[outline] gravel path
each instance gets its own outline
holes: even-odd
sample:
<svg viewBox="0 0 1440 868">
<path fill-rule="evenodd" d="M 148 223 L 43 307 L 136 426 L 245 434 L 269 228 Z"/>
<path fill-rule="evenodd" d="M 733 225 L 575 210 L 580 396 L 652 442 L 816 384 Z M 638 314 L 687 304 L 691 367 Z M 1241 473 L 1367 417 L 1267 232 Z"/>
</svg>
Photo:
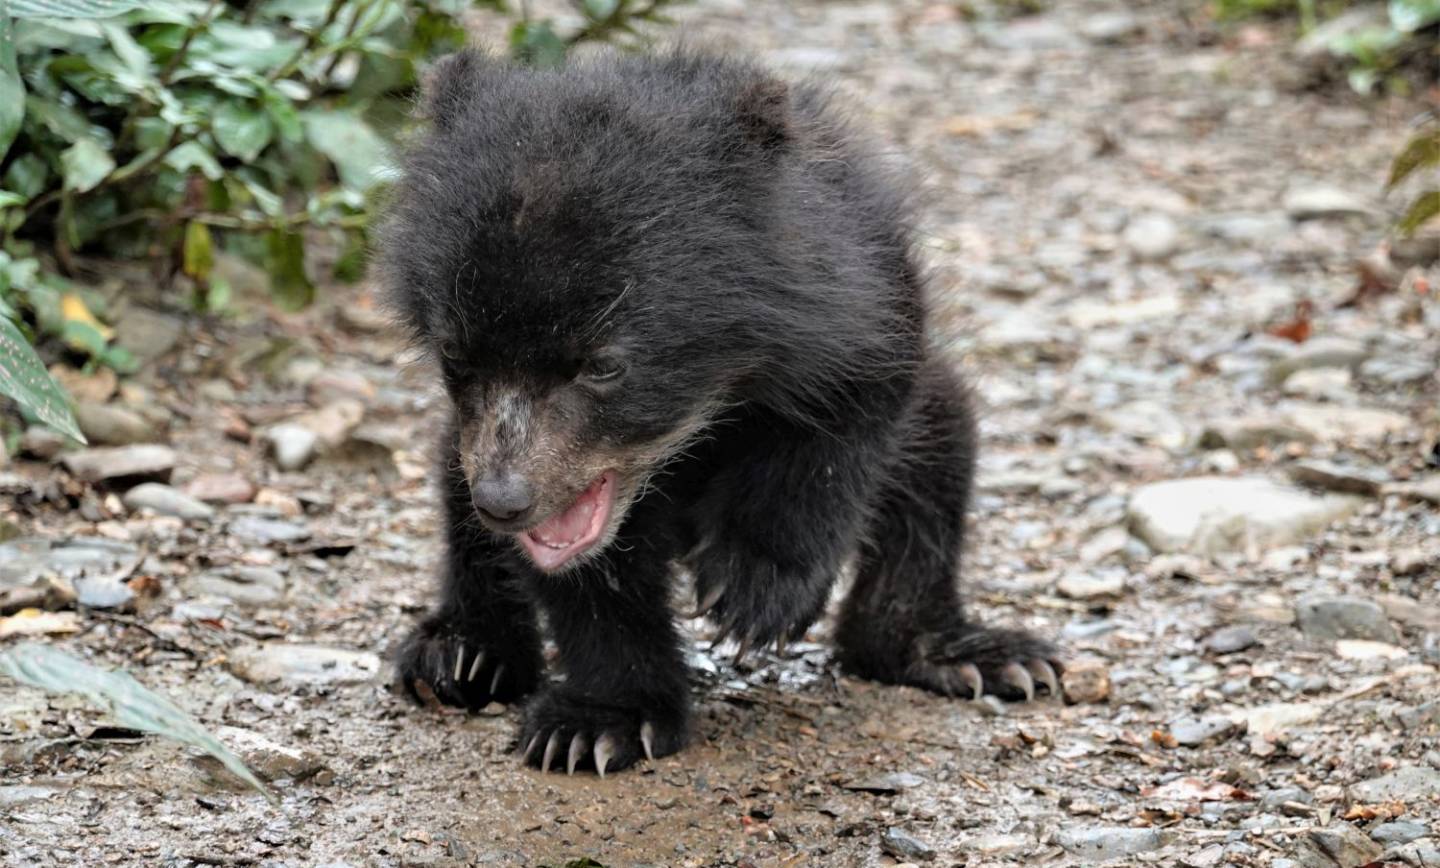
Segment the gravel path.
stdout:
<svg viewBox="0 0 1440 868">
<path fill-rule="evenodd" d="M 1068 2 L 1033 17 L 969 19 L 952 3 L 705 0 L 681 12 L 692 42 L 755 51 L 779 68 L 831 78 L 926 181 L 925 243 L 935 272 L 937 342 L 973 373 L 985 408 L 983 474 L 966 574 L 981 611 L 1063 639 L 1071 658 L 1066 699 L 1013 706 L 952 701 L 839 676 L 817 627 L 807 643 L 736 669 L 696 623 L 697 738 L 689 751 L 605 780 L 524 772 L 509 752 L 517 709 L 494 706 L 478 715 L 415 709 L 385 689 L 381 656 L 425 604 L 436 547 L 424 445 L 434 394 L 363 296 L 335 296 L 307 315 L 193 334 L 174 316 L 131 312 L 119 332 L 155 359 L 133 382 L 74 376 L 93 440 L 159 440 L 172 448 L 60 457 L 39 431 L 1 474 L 0 637 L 36 634 L 165 692 L 247 758 L 283 799 L 275 808 L 194 752 L 108 724 L 77 700 L 0 686 L 0 863 L 8 865 L 566 865 L 585 856 L 607 866 L 983 865 L 1004 863 L 1289 866 L 1440 865 L 1440 307 L 1435 298 L 1440 242 L 1380 248 L 1395 202 L 1379 198 L 1388 162 L 1419 104 L 1363 102 L 1334 89 L 1300 91 L 1279 29 L 1217 30 L 1177 1 L 1115 6 Z M 1374 291 L 1352 304 L 1362 272 Z"/>
</svg>

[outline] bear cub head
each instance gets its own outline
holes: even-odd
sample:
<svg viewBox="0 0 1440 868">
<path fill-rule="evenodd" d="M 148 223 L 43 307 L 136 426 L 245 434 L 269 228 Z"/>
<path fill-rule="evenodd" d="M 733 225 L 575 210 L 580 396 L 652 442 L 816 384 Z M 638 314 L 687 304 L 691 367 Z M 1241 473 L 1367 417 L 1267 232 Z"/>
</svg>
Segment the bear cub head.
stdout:
<svg viewBox="0 0 1440 868">
<path fill-rule="evenodd" d="M 765 206 L 783 172 L 789 109 L 786 87 L 749 66 L 704 64 L 678 53 L 660 69 L 613 56 L 550 71 L 528 70 L 468 51 L 443 60 L 429 80 L 422 113 L 429 124 L 408 147 L 381 235 L 378 270 L 391 306 L 439 367 L 452 406 L 458 454 L 478 517 L 493 532 L 512 535 L 539 570 L 559 572 L 603 551 L 649 483 L 727 408 L 738 385 L 766 363 L 780 311 L 762 301 L 776 271 Z"/>
</svg>

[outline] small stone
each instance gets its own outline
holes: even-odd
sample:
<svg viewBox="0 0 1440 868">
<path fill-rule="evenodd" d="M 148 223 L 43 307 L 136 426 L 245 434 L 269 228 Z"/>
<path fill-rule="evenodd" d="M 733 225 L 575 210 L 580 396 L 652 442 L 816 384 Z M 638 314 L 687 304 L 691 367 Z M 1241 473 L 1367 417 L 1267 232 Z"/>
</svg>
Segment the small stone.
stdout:
<svg viewBox="0 0 1440 868">
<path fill-rule="evenodd" d="M 236 567 L 229 570 L 203 573 L 192 578 L 186 584 L 187 591 L 193 596 L 209 595 L 231 600 L 242 606 L 251 607 L 274 606 L 284 598 L 285 578 L 275 570 L 261 567 Z"/>
<path fill-rule="evenodd" d="M 1056 583 L 1056 590 L 1063 596 L 1075 599 L 1091 599 L 1103 597 L 1118 597 L 1124 593 L 1125 579 L 1123 573 L 1115 570 L 1109 570 L 1099 574 L 1076 572 L 1067 573 Z"/>
<path fill-rule="evenodd" d="M 222 474 L 217 473 L 198 475 L 183 487 L 183 491 L 191 497 L 207 503 L 220 504 L 233 504 L 250 502 L 256 494 L 256 486 L 244 477 L 237 474 Z"/>
<path fill-rule="evenodd" d="M 1440 566 L 1440 553 L 1426 551 L 1420 548 L 1416 547 L 1395 552 L 1391 558 L 1391 572 L 1397 576 L 1407 576 L 1420 575 L 1432 566 Z"/>
<path fill-rule="evenodd" d="M 80 616 L 74 611 L 50 612 L 32 608 L 27 608 L 5 617 L 0 617 L 0 639 L 19 636 L 37 636 L 70 634 L 80 631 Z"/>
<path fill-rule="evenodd" d="M 1343 596 L 1309 595 L 1300 599 L 1296 605 L 1296 623 L 1307 637 L 1320 640 L 1363 639 L 1398 645 L 1400 637 L 1385 615 L 1384 610 L 1373 601 L 1359 597 Z"/>
<path fill-rule="evenodd" d="M 936 852 L 933 847 L 922 840 L 896 827 L 892 827 L 885 830 L 881 837 L 881 848 L 885 853 L 900 859 L 917 859 L 921 861 L 929 861 L 935 858 Z"/>
<path fill-rule="evenodd" d="M 46 461 L 52 460 L 72 443 L 66 437 L 53 429 L 42 425 L 32 425 L 27 427 L 20 440 L 19 445 L 20 454 Z"/>
<path fill-rule="evenodd" d="M 1390 821 L 1375 826 L 1370 832 L 1371 839 L 1386 845 L 1395 845 L 1404 844 L 1430 834 L 1429 829 L 1425 824 L 1412 821 Z"/>
<path fill-rule="evenodd" d="M 1363 499 L 1341 495 L 1316 496 L 1302 490 L 1283 486 L 1260 477 L 1199 477 L 1148 484 L 1135 492 L 1128 504 L 1129 528 L 1156 552 L 1185 552 L 1206 555 L 1279 547 L 1302 541 L 1337 520 L 1347 517 L 1363 506 Z"/>
<path fill-rule="evenodd" d="M 1301 840 L 1297 851 L 1301 864 L 1309 868 L 1313 866 L 1363 866 L 1375 861 L 1383 852 L 1382 848 L 1348 823 L 1340 822 L 1327 827 L 1310 829 Z"/>
<path fill-rule="evenodd" d="M 122 499 L 127 508 L 133 511 L 148 510 L 160 515 L 173 516 L 188 520 L 208 520 L 214 517 L 215 512 L 214 508 L 168 485 L 157 483 L 144 483 L 127 491 Z"/>
<path fill-rule="evenodd" d="M 1282 384 L 1297 371 L 1319 368 L 1340 368 L 1349 369 L 1359 365 L 1370 356 L 1371 352 L 1365 343 L 1347 338 L 1328 336 L 1318 336 L 1298 346 L 1287 346 L 1285 354 L 1271 364 L 1267 372 L 1269 382 L 1276 385 Z"/>
<path fill-rule="evenodd" d="M 267 544 L 278 543 L 282 544 L 296 542 L 310 536 L 310 530 L 302 523 L 270 518 L 264 516 L 246 515 L 237 518 L 230 522 L 228 530 L 231 535 L 248 541 Z"/>
<path fill-rule="evenodd" d="M 1234 735 L 1241 729 L 1230 717 L 1214 715 L 1205 718 L 1180 720 L 1168 727 L 1178 744 L 1190 747 L 1198 746 L 1213 741 L 1219 741 Z"/>
<path fill-rule="evenodd" d="M 369 405 L 376 397 L 376 389 L 364 376 L 354 371 L 326 370 L 313 377 L 307 385 L 307 392 L 310 403 L 316 406 L 324 406 L 340 400 L 357 400 Z"/>
<path fill-rule="evenodd" d="M 63 364 L 56 364 L 49 367 L 49 373 L 65 390 L 74 401 L 103 404 L 115 395 L 118 387 L 118 376 L 112 368 L 102 366 L 97 367 L 93 373 L 85 373 Z"/>
<path fill-rule="evenodd" d="M 311 778 L 327 768 L 323 758 L 313 750 L 284 746 L 252 731 L 231 726 L 216 727 L 215 734 L 219 740 L 236 753 L 249 769 L 266 782 L 284 779 L 299 781 Z M 228 776 L 219 762 L 209 755 L 195 759 L 197 763 L 216 776 Z M 244 785 L 235 779 L 236 786 Z"/>
<path fill-rule="evenodd" d="M 1120 10 L 1093 13 L 1082 20 L 1079 28 L 1080 32 L 1088 41 L 1098 44 L 1117 44 L 1138 33 L 1142 27 L 1139 20 L 1128 12 Z"/>
<path fill-rule="evenodd" d="M 338 306 L 337 317 L 342 327 L 352 332 L 363 334 L 374 334 L 384 332 L 392 327 L 393 321 L 391 317 L 371 304 L 347 304 Z"/>
<path fill-rule="evenodd" d="M 960 848 L 967 852 L 991 859 L 995 859 L 1020 855 L 1032 850 L 1036 842 L 1028 836 L 1019 834 L 992 834 L 979 836 L 961 841 Z"/>
<path fill-rule="evenodd" d="M 1373 660 L 1378 659 L 1393 660 L 1408 657 L 1408 652 L 1404 649 L 1389 643 L 1367 640 L 1347 639 L 1336 641 L 1336 653 L 1341 659 L 1354 660 Z"/>
<path fill-rule="evenodd" d="M 230 653 L 228 660 L 229 669 L 237 676 L 253 683 L 265 683 L 280 681 L 292 684 L 352 684 L 370 682 L 381 672 L 380 658 L 373 653 L 321 646 L 274 642 L 256 646 L 243 647 Z"/>
<path fill-rule="evenodd" d="M 300 425 L 291 423 L 283 423 L 271 427 L 265 431 L 265 439 L 270 451 L 281 470 L 290 471 L 300 470 L 312 460 L 318 451 L 319 438 L 315 433 Z"/>
<path fill-rule="evenodd" d="M 842 789 L 880 794 L 892 794 L 921 786 L 925 783 L 925 779 L 918 775 L 908 772 L 896 772 L 841 785 Z"/>
<path fill-rule="evenodd" d="M 73 582 L 77 600 L 80 605 L 96 609 L 120 609 L 129 605 L 135 597 L 134 591 L 124 581 L 121 573 L 111 572 L 77 577 Z"/>
<path fill-rule="evenodd" d="M 1314 802 L 1313 796 L 1302 788 L 1292 786 L 1275 789 L 1264 795 L 1261 800 L 1261 807 L 1268 811 L 1278 811 L 1288 803 L 1294 803 L 1308 805 Z"/>
<path fill-rule="evenodd" d="M 1365 216 L 1372 212 L 1371 206 L 1359 197 L 1333 186 L 1315 184 L 1293 187 L 1283 196 L 1282 205 L 1291 219 L 1298 221 L 1353 216 Z"/>
<path fill-rule="evenodd" d="M 1309 434 L 1312 439 L 1332 443 L 1354 443 L 1363 445 L 1379 443 L 1392 436 L 1403 434 L 1413 429 L 1413 421 L 1405 415 L 1382 409 L 1361 407 L 1341 407 L 1323 404 L 1297 404 L 1285 408 L 1283 415 L 1291 424 Z"/>
<path fill-rule="evenodd" d="M 1130 222 L 1123 234 L 1123 240 L 1134 256 L 1142 260 L 1163 260 L 1174 254 L 1179 247 L 1180 239 L 1180 230 L 1173 220 L 1165 214 L 1145 214 Z"/>
<path fill-rule="evenodd" d="M 1229 448 L 1236 451 L 1247 452 L 1266 445 L 1281 445 L 1292 442 L 1309 443 L 1315 439 L 1313 435 L 1283 420 L 1268 416 L 1254 416 L 1215 421 L 1209 424 L 1201 433 L 1197 444 L 1203 449 Z"/>
<path fill-rule="evenodd" d="M 1108 861 L 1160 849 L 1166 845 L 1169 835 L 1161 830 L 1153 828 L 1134 828 L 1118 826 L 1078 829 L 1061 829 L 1056 836 L 1056 842 L 1069 853 L 1086 860 Z"/>
<path fill-rule="evenodd" d="M 114 324 L 116 345 L 128 351 L 144 364 L 168 353 L 177 343 L 182 333 L 183 323 L 178 318 L 155 311 L 133 306 L 123 312 Z"/>
<path fill-rule="evenodd" d="M 65 455 L 62 459 L 64 466 L 80 480 L 91 483 L 103 483 L 116 487 L 125 487 L 145 481 L 167 481 L 176 463 L 176 455 L 169 447 L 148 444 L 117 447 L 87 449 Z"/>
<path fill-rule="evenodd" d="M 1239 710 L 1233 717 L 1236 721 L 1243 721 L 1248 732 L 1254 735 L 1266 735 L 1274 733 L 1284 733 L 1295 727 L 1303 726 L 1320 718 L 1326 707 L 1319 703 L 1273 703 L 1266 705 Z"/>
<path fill-rule="evenodd" d="M 1295 371 L 1285 379 L 1282 389 L 1286 395 L 1323 400 L 1339 400 L 1351 394 L 1353 375 L 1349 369 L 1337 367 L 1323 367 L 1312 369 Z"/>
<path fill-rule="evenodd" d="M 1384 485 L 1390 481 L 1389 475 L 1381 469 L 1319 460 L 1296 462 L 1287 468 L 1289 476 L 1297 483 L 1329 491 L 1373 497 L 1379 494 Z"/>
<path fill-rule="evenodd" d="M 1437 372 L 1434 362 L 1418 357 L 1391 357 L 1387 356 L 1368 360 L 1360 365 L 1359 376 L 1368 381 L 1394 387 L 1423 383 L 1435 377 Z"/>
<path fill-rule="evenodd" d="M 1111 692 L 1111 683 L 1108 669 L 1103 662 L 1094 660 L 1083 660 L 1069 664 L 1061 677 L 1063 693 L 1067 704 L 1096 704 L 1106 702 Z"/>
<path fill-rule="evenodd" d="M 1234 625 L 1215 631 L 1205 642 L 1206 647 L 1213 652 L 1219 654 L 1226 654 L 1235 653 L 1257 645 L 1258 640 L 1252 628 L 1246 625 Z"/>
<path fill-rule="evenodd" d="M 140 415 L 126 408 L 115 405 L 80 401 L 75 404 L 75 417 L 81 430 L 89 441 L 103 445 L 123 445 L 152 442 L 156 439 L 156 433 L 150 423 Z"/>
<path fill-rule="evenodd" d="M 1385 775 L 1353 785 L 1350 789 L 1350 794 L 1353 799 L 1361 802 L 1374 803 L 1396 800 L 1414 802 L 1440 796 L 1440 769 L 1418 766 L 1407 766 L 1395 770 Z"/>
</svg>

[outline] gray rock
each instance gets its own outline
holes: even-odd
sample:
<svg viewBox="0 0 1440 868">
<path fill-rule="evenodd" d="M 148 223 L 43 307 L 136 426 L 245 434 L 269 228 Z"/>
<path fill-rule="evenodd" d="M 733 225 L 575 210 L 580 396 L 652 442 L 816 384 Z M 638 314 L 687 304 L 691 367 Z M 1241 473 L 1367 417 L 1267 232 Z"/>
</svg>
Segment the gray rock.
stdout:
<svg viewBox="0 0 1440 868">
<path fill-rule="evenodd" d="M 1135 828 L 1114 826 L 1061 830 L 1056 837 L 1056 841 L 1063 849 L 1077 857 L 1088 860 L 1109 861 L 1159 849 L 1167 844 L 1169 836 L 1161 830 L 1153 828 Z"/>
<path fill-rule="evenodd" d="M 1212 741 L 1219 741 L 1234 735 L 1242 728 L 1228 716 L 1214 715 L 1198 719 L 1187 719 L 1176 722 L 1169 727 L 1170 732 L 1175 738 L 1178 744 L 1193 747 Z"/>
<path fill-rule="evenodd" d="M 195 576 L 186 583 L 187 590 L 193 595 L 207 595 L 225 598 L 247 607 L 257 607 L 275 605 L 284 598 L 285 578 L 275 570 L 261 567 L 236 567 L 225 571 L 212 571 Z"/>
<path fill-rule="evenodd" d="M 1366 501 L 1356 497 L 1340 495 L 1318 496 L 1259 477 L 1199 477 L 1148 484 L 1135 492 L 1128 505 L 1127 520 L 1132 531 L 1152 549 L 1161 553 L 1184 552 L 1202 555 L 1278 547 L 1300 542 L 1331 523 L 1355 513 Z"/>
<path fill-rule="evenodd" d="M 1257 645 L 1258 640 L 1253 629 L 1246 625 L 1232 625 L 1216 631 L 1205 642 L 1206 647 L 1214 653 L 1223 654 L 1235 653 Z"/>
<path fill-rule="evenodd" d="M 936 855 L 936 851 L 926 842 L 896 827 L 892 827 L 885 830 L 881 837 L 881 848 L 885 853 L 900 859 L 917 859 L 923 861 L 931 861 Z"/>
<path fill-rule="evenodd" d="M 120 609 L 131 603 L 135 596 L 133 590 L 125 583 L 123 576 L 126 571 L 112 572 L 83 576 L 75 579 L 73 583 L 77 602 L 83 606 L 99 609 Z"/>
<path fill-rule="evenodd" d="M 125 493 L 123 501 L 128 509 L 136 511 L 147 509 L 161 515 L 173 516 L 189 520 L 209 520 L 215 515 L 214 508 L 168 485 L 157 483 L 143 483 Z"/>
<path fill-rule="evenodd" d="M 310 749 L 286 747 L 253 731 L 231 726 L 219 726 L 215 732 L 216 736 L 237 754 L 249 768 L 265 781 L 274 781 L 279 779 L 304 780 L 312 777 L 328 768 L 322 757 Z M 217 771 L 221 767 L 217 760 L 207 756 L 196 761 L 209 768 Z"/>
<path fill-rule="evenodd" d="M 248 541 L 267 544 L 295 542 L 310 537 L 310 530 L 303 523 L 254 515 L 245 515 L 237 518 L 230 522 L 227 529 L 231 535 Z"/>
<path fill-rule="evenodd" d="M 137 413 L 122 406 L 85 401 L 78 401 L 75 406 L 75 418 L 82 432 L 90 442 L 103 445 L 125 445 L 156 441 L 157 434 L 150 422 Z"/>
<path fill-rule="evenodd" d="M 1414 802 L 1440 796 L 1440 769 L 1420 766 L 1407 766 L 1395 770 L 1382 776 L 1355 784 L 1350 789 L 1351 798 L 1363 802 L 1381 802 L 1395 800 Z"/>
<path fill-rule="evenodd" d="M 1143 260 L 1163 260 L 1174 254 L 1179 248 L 1181 236 L 1180 229 L 1172 219 L 1166 215 L 1157 213 L 1143 215 L 1130 222 L 1123 234 L 1122 238 L 1127 247 L 1136 258 Z"/>
<path fill-rule="evenodd" d="M 1425 824 L 1412 821 L 1390 821 L 1378 825 L 1371 829 L 1370 834 L 1372 839 L 1383 844 L 1390 845 L 1405 844 L 1429 834 L 1429 829 Z"/>
<path fill-rule="evenodd" d="M 382 669 L 380 659 L 374 653 L 314 645 L 290 644 L 275 642 L 256 646 L 243 647 L 232 652 L 228 658 L 229 669 L 238 677 L 254 683 L 268 683 L 278 681 L 292 684 L 329 685 L 364 683 L 375 679 Z"/>
<path fill-rule="evenodd" d="M 103 483 L 117 487 L 125 487 L 145 481 L 167 481 L 176 463 L 176 455 L 169 447 L 151 444 L 87 449 L 65 455 L 62 459 L 63 465 L 80 480 L 91 483 Z"/>
<path fill-rule="evenodd" d="M 1287 803 L 1295 803 L 1308 805 L 1313 803 L 1314 797 L 1307 791 L 1298 787 L 1291 786 L 1273 790 L 1262 797 L 1260 806 L 1267 811 L 1278 811 Z"/>
<path fill-rule="evenodd" d="M 1310 443 L 1316 438 L 1312 434 L 1280 418 L 1267 415 L 1218 420 L 1210 423 L 1201 433 L 1197 444 L 1203 449 L 1227 448 L 1244 452 L 1268 445 L 1278 445 L 1291 442 Z"/>
<path fill-rule="evenodd" d="M 1309 434 L 1312 439 L 1335 443 L 1353 442 L 1361 444 L 1377 443 L 1391 436 L 1413 431 L 1414 421 L 1402 414 L 1377 408 L 1355 407 L 1339 407 L 1323 404 L 1294 404 L 1283 409 L 1283 416 L 1291 424 Z"/>
<path fill-rule="evenodd" d="M 1268 380 L 1273 384 L 1280 384 L 1297 371 L 1319 368 L 1343 368 L 1348 369 L 1358 366 L 1371 356 L 1371 352 L 1365 343 L 1343 337 L 1322 336 L 1313 338 L 1300 346 L 1287 348 L 1289 352 L 1272 363 L 1267 373 Z"/>
<path fill-rule="evenodd" d="M 1114 44 L 1122 42 L 1140 31 L 1141 25 L 1138 19 L 1127 11 L 1118 10 L 1094 13 L 1088 16 L 1079 24 L 1080 33 L 1089 41 L 1099 44 Z"/>
<path fill-rule="evenodd" d="M 1382 607 L 1370 600 L 1357 597 L 1317 595 L 1304 596 L 1296 603 L 1296 621 L 1302 632 L 1309 638 L 1328 641 L 1343 639 L 1362 639 L 1397 644 L 1401 639 L 1387 618 Z"/>
<path fill-rule="evenodd" d="M 308 464 L 318 452 L 319 438 L 316 433 L 300 425 L 292 423 L 283 423 L 271 427 L 265 431 L 264 438 L 272 455 L 280 469 L 288 471 L 300 470 Z"/>
<path fill-rule="evenodd" d="M 1437 376 L 1437 368 L 1433 359 L 1427 359 L 1417 352 L 1415 356 L 1383 357 L 1369 359 L 1359 366 L 1359 376 L 1366 380 L 1390 386 L 1400 386 L 1422 383 Z"/>
<path fill-rule="evenodd" d="M 1061 577 L 1056 584 L 1056 590 L 1063 596 L 1073 599 L 1088 599 L 1121 596 L 1125 591 L 1125 576 L 1123 572 L 1112 570 L 1106 570 L 1098 573 L 1084 572 L 1070 572 Z"/>
<path fill-rule="evenodd" d="M 253 498 L 256 492 L 254 484 L 240 474 L 201 474 L 185 485 L 184 492 L 191 497 L 208 503 L 225 504 L 247 503 Z"/>
<path fill-rule="evenodd" d="M 1352 393 L 1353 375 L 1349 368 L 1331 367 L 1322 367 L 1292 372 L 1284 381 L 1282 389 L 1285 394 L 1315 400 L 1342 400 Z"/>
<path fill-rule="evenodd" d="M 53 429 L 42 425 L 30 425 L 24 432 L 19 443 L 19 453 L 41 460 L 52 460 L 62 452 L 71 443 L 66 437 Z"/>
<path fill-rule="evenodd" d="M 117 345 L 131 353 L 142 362 L 149 362 L 169 352 L 178 341 L 183 329 L 182 321 L 170 315 L 137 307 L 129 307 L 114 324 Z"/>
<path fill-rule="evenodd" d="M 1340 822 L 1328 827 L 1310 829 L 1301 840 L 1295 854 L 1299 863 L 1306 868 L 1335 868 L 1365 865 L 1376 860 L 1384 852 L 1382 848 L 1348 823 Z"/>
<path fill-rule="evenodd" d="M 1251 244 L 1274 242 L 1290 235 L 1293 228 L 1290 219 L 1281 212 L 1263 212 L 1253 213 L 1238 212 L 1234 213 L 1211 215 L 1200 222 L 1201 229 L 1208 234 L 1227 241 Z"/>
<path fill-rule="evenodd" d="M 1389 476 L 1383 469 L 1318 460 L 1298 462 L 1289 466 L 1287 472 L 1291 479 L 1300 484 L 1330 491 L 1372 497 L 1378 495 L 1384 485 L 1390 481 Z"/>
<path fill-rule="evenodd" d="M 1373 210 L 1364 199 L 1331 185 L 1315 184 L 1292 187 L 1284 196 L 1282 204 L 1291 219 L 1299 221 L 1318 219 L 1369 215 Z"/>
</svg>

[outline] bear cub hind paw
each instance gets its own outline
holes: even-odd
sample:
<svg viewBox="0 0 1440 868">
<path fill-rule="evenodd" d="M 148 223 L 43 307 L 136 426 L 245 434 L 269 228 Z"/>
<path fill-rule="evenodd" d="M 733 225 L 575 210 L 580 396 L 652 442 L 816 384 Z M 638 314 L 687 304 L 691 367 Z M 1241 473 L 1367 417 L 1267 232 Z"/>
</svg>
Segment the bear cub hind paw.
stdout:
<svg viewBox="0 0 1440 868">
<path fill-rule="evenodd" d="M 567 774 L 573 775 L 576 769 L 591 770 L 600 775 L 626 768 L 643 758 L 651 760 L 677 752 L 685 745 L 688 737 L 685 715 L 671 710 L 664 711 L 625 708 L 592 702 L 568 692 L 561 686 L 535 697 L 527 707 L 518 742 L 523 762 L 542 771 L 560 770 L 562 760 Z"/>
</svg>

